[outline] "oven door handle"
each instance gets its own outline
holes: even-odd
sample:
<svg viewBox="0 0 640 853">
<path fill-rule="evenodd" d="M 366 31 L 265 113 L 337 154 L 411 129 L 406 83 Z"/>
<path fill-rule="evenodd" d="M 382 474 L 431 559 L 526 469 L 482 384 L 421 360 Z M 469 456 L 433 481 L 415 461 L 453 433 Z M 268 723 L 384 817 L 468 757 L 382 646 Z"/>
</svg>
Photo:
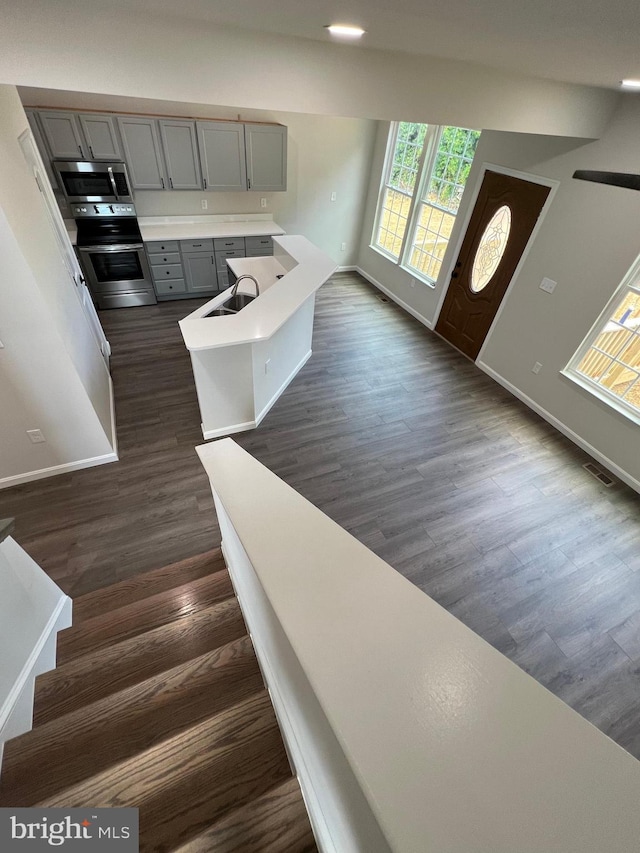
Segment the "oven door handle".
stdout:
<svg viewBox="0 0 640 853">
<path fill-rule="evenodd" d="M 108 166 L 107 169 L 109 176 L 115 199 L 117 202 L 119 199 L 119 195 L 117 190 L 117 186 L 114 177 L 113 172 L 113 168 L 110 166 Z"/>
<path fill-rule="evenodd" d="M 103 245 L 97 246 L 87 246 L 77 247 L 81 254 L 82 253 L 92 252 L 103 253 L 129 251 L 133 250 L 138 251 L 144 249 L 143 244 L 116 244 L 118 245 L 107 246 Z"/>
</svg>

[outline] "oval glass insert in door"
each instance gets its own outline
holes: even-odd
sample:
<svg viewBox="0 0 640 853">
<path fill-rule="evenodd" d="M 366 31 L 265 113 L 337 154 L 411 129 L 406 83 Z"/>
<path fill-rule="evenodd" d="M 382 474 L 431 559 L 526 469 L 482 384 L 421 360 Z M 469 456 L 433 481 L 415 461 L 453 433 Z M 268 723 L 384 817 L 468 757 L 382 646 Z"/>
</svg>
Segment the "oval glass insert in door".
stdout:
<svg viewBox="0 0 640 853">
<path fill-rule="evenodd" d="M 487 225 L 478 246 L 473 263 L 470 281 L 470 288 L 475 293 L 482 291 L 488 284 L 495 273 L 504 254 L 511 229 L 511 211 L 508 205 L 503 205 L 495 213 Z"/>
</svg>

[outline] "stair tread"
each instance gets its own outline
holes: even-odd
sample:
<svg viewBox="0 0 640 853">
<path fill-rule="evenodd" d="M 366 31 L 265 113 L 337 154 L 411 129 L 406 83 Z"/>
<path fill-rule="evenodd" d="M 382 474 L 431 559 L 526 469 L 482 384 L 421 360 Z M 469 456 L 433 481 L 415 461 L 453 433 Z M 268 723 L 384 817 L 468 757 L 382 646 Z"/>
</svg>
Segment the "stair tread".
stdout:
<svg viewBox="0 0 640 853">
<path fill-rule="evenodd" d="M 182 619 L 202 609 L 233 595 L 233 588 L 228 573 L 225 569 L 215 573 L 145 598 L 92 618 L 61 632 L 58 636 L 58 663 L 64 664 L 91 651 L 105 647 L 178 619 Z"/>
<path fill-rule="evenodd" d="M 27 806 L 104 769 L 111 764 L 128 758 L 261 690 L 262 679 L 249 637 L 245 636 L 171 669 L 56 719 L 6 743 L 2 775 L 0 779 L 0 805 Z"/>
<path fill-rule="evenodd" d="M 297 778 L 292 777 L 251 802 L 230 812 L 202 833 L 176 849 L 174 853 L 270 853 L 318 853 Z"/>
<path fill-rule="evenodd" d="M 189 582 L 224 569 L 225 565 L 221 550 L 217 548 L 208 552 L 184 559 L 172 564 L 136 575 L 111 585 L 86 594 L 74 599 L 73 604 L 73 614 L 74 626 L 90 618 L 161 592 Z"/>
<path fill-rule="evenodd" d="M 230 810 L 259 796 L 286 778 L 290 771 L 267 690 L 262 691 L 166 740 L 38 803 L 39 807 L 104 807 L 127 806 L 140 808 L 140 851 L 159 853 L 169 850 L 201 832 Z"/>
<path fill-rule="evenodd" d="M 221 602 L 203 609 L 189 616 L 156 628 L 108 647 L 91 652 L 38 677 L 36 681 L 34 724 L 39 725 L 116 692 L 247 634 L 238 603 L 234 597 Z"/>
</svg>

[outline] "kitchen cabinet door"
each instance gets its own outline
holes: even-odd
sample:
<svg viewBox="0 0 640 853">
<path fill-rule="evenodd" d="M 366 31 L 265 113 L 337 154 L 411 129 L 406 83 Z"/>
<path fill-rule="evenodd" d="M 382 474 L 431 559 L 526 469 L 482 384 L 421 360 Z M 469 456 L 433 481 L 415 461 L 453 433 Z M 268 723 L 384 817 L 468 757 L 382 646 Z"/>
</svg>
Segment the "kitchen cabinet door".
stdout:
<svg viewBox="0 0 640 853">
<path fill-rule="evenodd" d="M 202 294 L 213 293 L 218 290 L 218 286 L 214 252 L 186 252 L 182 251 L 182 258 L 187 290 L 191 293 Z"/>
<path fill-rule="evenodd" d="M 43 162 L 46 173 L 52 188 L 58 190 L 58 184 L 56 176 L 51 166 L 51 161 L 52 157 L 41 128 L 37 111 L 28 109 L 24 109 L 39 153 Z"/>
<path fill-rule="evenodd" d="M 202 189 L 203 185 L 197 148 L 195 122 L 178 120 L 162 119 L 159 123 L 164 155 L 169 181 L 170 189 Z"/>
<path fill-rule="evenodd" d="M 51 111 L 41 110 L 39 114 L 43 132 L 48 144 L 53 159 L 76 160 L 89 159 L 89 149 L 84 144 L 81 134 L 81 129 L 74 114 L 66 111 Z"/>
<path fill-rule="evenodd" d="M 247 187 L 244 129 L 242 124 L 231 122 L 196 122 L 197 135 L 205 189 L 221 191 L 245 191 Z"/>
<path fill-rule="evenodd" d="M 158 133 L 156 120 L 148 117 L 118 116 L 117 121 L 121 136 L 124 149 L 125 159 L 133 188 L 141 190 L 162 190 L 168 187 Z"/>
<path fill-rule="evenodd" d="M 94 160 L 110 160 L 119 161 L 123 159 L 115 128 L 113 117 L 109 115 L 89 114 L 79 114 L 79 119 L 89 151 L 90 158 Z"/>
<path fill-rule="evenodd" d="M 270 192 L 286 190 L 287 182 L 287 127 L 279 125 L 272 125 L 244 124 L 245 138 L 248 189 L 252 191 Z"/>
</svg>

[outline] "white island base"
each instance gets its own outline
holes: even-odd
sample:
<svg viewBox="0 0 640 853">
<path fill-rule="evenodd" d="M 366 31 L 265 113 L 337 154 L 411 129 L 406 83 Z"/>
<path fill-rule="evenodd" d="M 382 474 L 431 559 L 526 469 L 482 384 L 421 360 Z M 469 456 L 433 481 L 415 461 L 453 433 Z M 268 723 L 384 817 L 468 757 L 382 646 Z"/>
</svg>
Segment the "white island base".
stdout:
<svg viewBox="0 0 640 853">
<path fill-rule="evenodd" d="M 258 280 L 261 295 L 235 315 L 206 316 L 228 299 L 229 291 L 219 295 L 185 318 L 179 324 L 186 345 L 190 352 L 201 415 L 203 437 L 210 439 L 254 428 L 258 425 L 311 355 L 315 293 L 336 269 L 335 263 L 302 236 L 274 237 L 274 257 L 236 259 L 228 262 L 235 275 L 251 274 Z M 255 294 L 253 282 L 248 279 L 240 282 L 238 293 Z"/>
</svg>

